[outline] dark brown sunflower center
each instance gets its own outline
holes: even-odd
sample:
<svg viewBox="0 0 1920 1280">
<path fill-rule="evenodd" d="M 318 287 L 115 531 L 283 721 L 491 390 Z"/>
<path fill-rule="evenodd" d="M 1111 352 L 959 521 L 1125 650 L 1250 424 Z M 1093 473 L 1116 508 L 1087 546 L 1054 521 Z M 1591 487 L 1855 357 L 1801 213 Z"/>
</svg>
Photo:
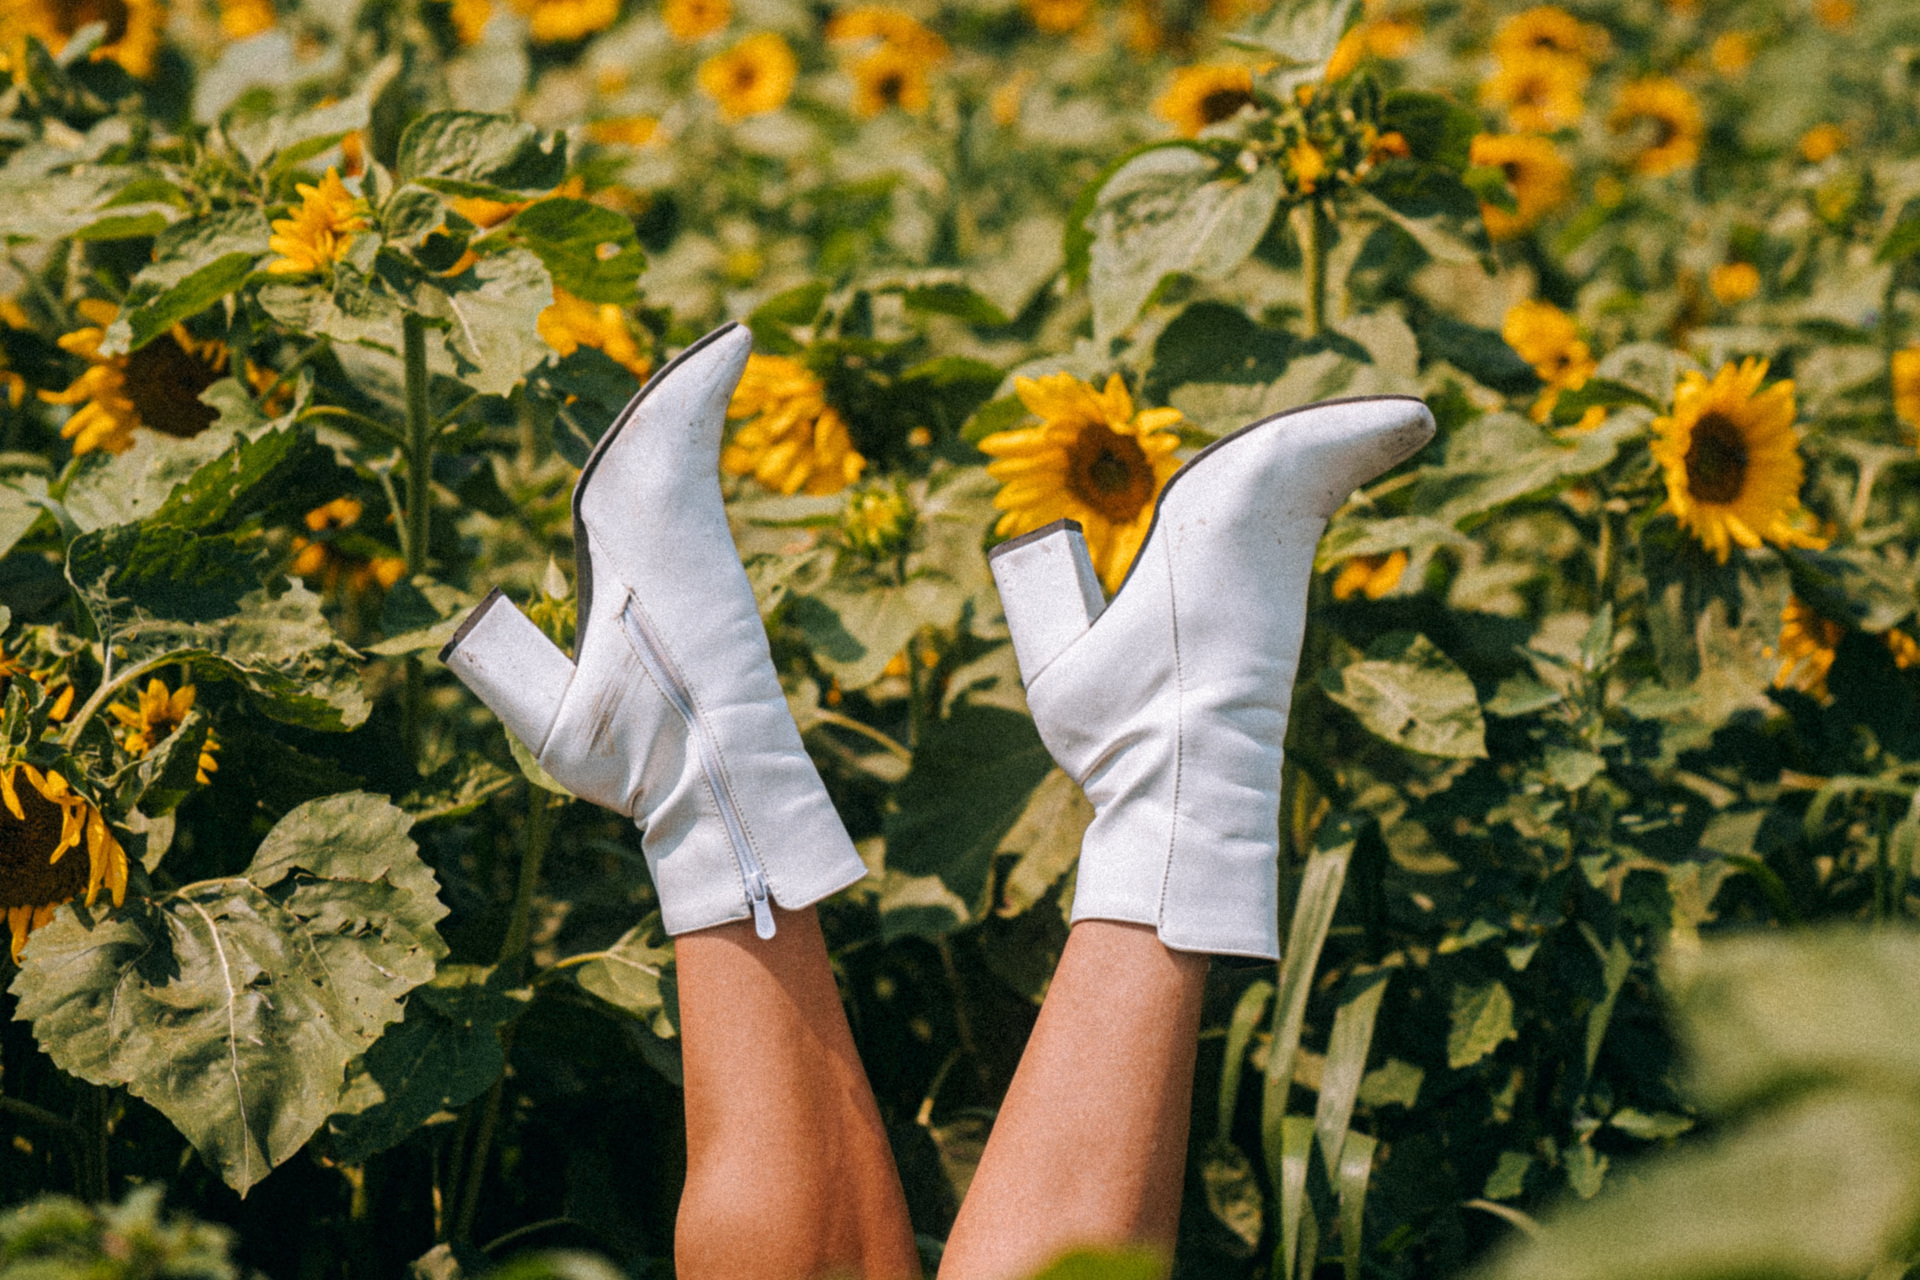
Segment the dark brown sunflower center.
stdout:
<svg viewBox="0 0 1920 1280">
<path fill-rule="evenodd" d="M 732 76 L 733 87 L 736 92 L 745 93 L 753 87 L 759 78 L 758 69 L 750 63 L 735 63 Z"/>
<path fill-rule="evenodd" d="M 1734 502 L 1742 492 L 1749 459 L 1746 441 L 1737 423 L 1717 413 L 1709 413 L 1702 416 L 1692 430 L 1691 443 L 1685 458 L 1689 492 L 1698 500 L 1721 504 Z"/>
<path fill-rule="evenodd" d="M 1201 117 L 1208 125 L 1231 118 L 1242 108 L 1253 101 L 1251 94 L 1245 90 L 1237 88 L 1225 88 L 1212 91 L 1201 98 L 1198 109 Z"/>
<path fill-rule="evenodd" d="M 1137 440 L 1117 434 L 1102 425 L 1085 426 L 1069 453 L 1069 486 L 1075 495 L 1108 519 L 1121 524 L 1135 519 L 1152 497 L 1153 471 Z"/>
<path fill-rule="evenodd" d="M 216 412 L 197 397 L 218 378 L 216 371 L 169 336 L 162 336 L 127 357 L 127 393 L 146 427 L 184 439 L 198 434 L 214 422 Z"/>
<path fill-rule="evenodd" d="M 905 76 L 898 72 L 889 72 L 878 81 L 877 92 L 881 101 L 889 105 L 898 105 L 902 100 L 906 86 Z"/>
<path fill-rule="evenodd" d="M 84 848 L 69 848 L 56 863 L 48 863 L 52 852 L 59 846 L 64 817 L 62 807 L 42 797 L 22 773 L 16 773 L 13 781 L 25 820 L 17 819 L 0 800 L 0 908 L 53 905 L 70 900 L 86 889 L 90 863 Z"/>
<path fill-rule="evenodd" d="M 91 23 L 104 23 L 106 28 L 103 44 L 113 44 L 125 36 L 129 21 L 129 12 L 124 0 L 53 0 L 52 9 L 63 32 L 72 33 Z"/>
</svg>

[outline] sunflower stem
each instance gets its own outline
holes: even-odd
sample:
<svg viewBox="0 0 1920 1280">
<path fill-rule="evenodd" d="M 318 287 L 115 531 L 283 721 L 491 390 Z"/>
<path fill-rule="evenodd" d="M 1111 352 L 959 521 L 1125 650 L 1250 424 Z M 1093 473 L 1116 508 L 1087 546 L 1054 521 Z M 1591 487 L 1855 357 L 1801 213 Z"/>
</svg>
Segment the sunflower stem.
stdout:
<svg viewBox="0 0 1920 1280">
<path fill-rule="evenodd" d="M 135 680 L 179 659 L 179 654 L 168 653 L 136 664 L 114 674 L 102 684 L 80 709 L 61 738 L 61 745 L 70 749 L 77 745 L 81 734 L 106 701 Z M 108 663 L 111 639 L 103 639 L 103 670 L 110 670 Z"/>
<path fill-rule="evenodd" d="M 1325 326 L 1326 273 L 1325 219 L 1318 200 L 1308 199 L 1293 207 L 1289 214 L 1289 221 L 1300 247 L 1304 282 L 1304 332 L 1309 339 L 1322 336 Z"/>
<path fill-rule="evenodd" d="M 425 320 L 409 311 L 403 318 L 404 385 L 407 423 L 407 466 L 403 548 L 409 580 L 426 572 L 431 498 L 430 489 L 435 426 L 430 409 Z M 421 727 L 424 698 L 424 671 L 417 654 L 406 657 L 402 728 L 404 747 L 408 760 L 418 767 L 421 751 Z"/>
</svg>

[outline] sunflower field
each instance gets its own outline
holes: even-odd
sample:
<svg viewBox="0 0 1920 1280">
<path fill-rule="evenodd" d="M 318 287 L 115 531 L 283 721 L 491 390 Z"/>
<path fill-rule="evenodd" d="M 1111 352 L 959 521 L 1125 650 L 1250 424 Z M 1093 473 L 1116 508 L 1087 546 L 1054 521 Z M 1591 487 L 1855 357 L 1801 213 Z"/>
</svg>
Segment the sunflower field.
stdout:
<svg viewBox="0 0 1920 1280">
<path fill-rule="evenodd" d="M 0 0 L 0 904 L 8 924 L 0 1097 L 0 1276 L 666 1277 L 685 1151 L 673 960 L 632 824 L 564 794 L 434 656 L 496 583 L 563 646 L 576 625 L 569 491 L 588 450 L 652 368 L 725 318 L 755 337 L 722 463 L 731 515 L 795 718 L 872 875 L 821 908 L 842 994 L 892 1139 L 930 1275 L 1064 943 L 1087 801 L 1051 761 L 1028 716 L 984 549 L 1064 516 L 1079 520 L 1109 591 L 1124 577 L 1167 479 L 1206 442 L 1268 414 L 1337 395 L 1420 394 L 1440 422 L 1433 445 L 1344 506 L 1323 539 L 1282 781 L 1283 963 L 1213 965 L 1175 1274 L 1180 1277 L 1903 1277 L 1920 1253 L 1920 595 L 1920 6 L 1885 0 L 685 0 Z"/>
</svg>

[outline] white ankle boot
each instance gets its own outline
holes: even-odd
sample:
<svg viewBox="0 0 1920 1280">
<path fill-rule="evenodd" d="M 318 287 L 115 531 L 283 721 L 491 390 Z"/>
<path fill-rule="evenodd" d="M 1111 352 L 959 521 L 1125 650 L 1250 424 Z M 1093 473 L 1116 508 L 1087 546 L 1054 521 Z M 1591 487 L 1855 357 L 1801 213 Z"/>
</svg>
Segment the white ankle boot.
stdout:
<svg viewBox="0 0 1920 1280">
<path fill-rule="evenodd" d="M 730 324 L 706 336 L 658 373 L 623 411 L 590 456 L 573 493 L 579 620 L 572 662 L 496 590 L 475 610 L 440 656 L 450 669 L 491 708 L 552 776 L 576 794 L 633 818 L 641 830 L 667 932 L 678 934 L 752 916 L 763 939 L 775 931 L 770 901 L 790 909 L 808 905 L 860 879 L 866 873 L 801 741 L 773 667 L 765 630 L 731 535 L 718 482 L 718 460 L 727 407 L 752 345 L 747 329 Z"/>
<path fill-rule="evenodd" d="M 1316 545 L 1327 521 L 1355 489 L 1410 456 L 1434 434 L 1433 418 L 1420 400 L 1391 397 L 1321 403 L 1256 423 L 1209 446 L 1173 476 L 1160 498 L 1148 537 L 1111 604 L 1104 600 L 1078 524 L 1061 521 L 994 548 L 991 561 L 1035 723 L 1054 758 L 1084 789 L 1096 811 L 1083 842 L 1073 916 L 1151 924 L 1172 949 L 1278 959 L 1277 868 L 1281 761 Z"/>
</svg>

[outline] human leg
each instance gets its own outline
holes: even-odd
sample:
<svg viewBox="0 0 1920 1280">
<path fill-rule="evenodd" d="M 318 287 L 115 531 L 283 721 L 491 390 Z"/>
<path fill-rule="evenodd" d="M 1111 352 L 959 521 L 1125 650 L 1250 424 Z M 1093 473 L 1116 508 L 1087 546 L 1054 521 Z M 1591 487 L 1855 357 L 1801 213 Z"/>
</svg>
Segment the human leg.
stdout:
<svg viewBox="0 0 1920 1280">
<path fill-rule="evenodd" d="M 685 1078 L 689 1168 L 677 1224 L 676 1265 L 681 1280 L 785 1280 L 837 1275 L 883 1280 L 919 1275 L 918 1261 L 904 1196 L 878 1110 L 855 1050 L 814 908 L 778 912 L 775 937 L 761 941 L 746 920 L 686 934 L 678 938 L 676 963 Z"/>
<path fill-rule="evenodd" d="M 1168 949 L 1149 926 L 1089 919 L 1073 927 L 1041 1012 L 949 1240 L 940 1273 L 942 1280 L 1019 1280 L 1073 1246 L 1145 1243 L 1171 1252 L 1179 1213 L 1200 1008 L 1208 957 Z"/>
</svg>

